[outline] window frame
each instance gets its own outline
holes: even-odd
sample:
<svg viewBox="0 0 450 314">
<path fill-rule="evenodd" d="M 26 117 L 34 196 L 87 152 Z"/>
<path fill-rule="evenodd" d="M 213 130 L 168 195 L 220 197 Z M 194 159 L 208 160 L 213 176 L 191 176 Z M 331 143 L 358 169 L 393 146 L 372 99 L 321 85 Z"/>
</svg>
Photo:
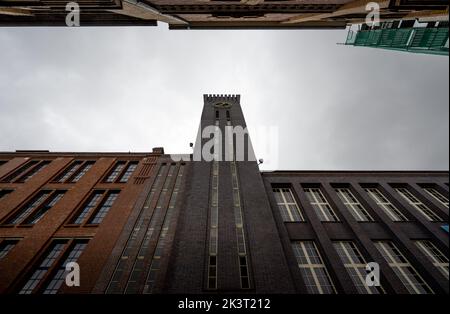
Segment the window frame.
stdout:
<svg viewBox="0 0 450 314">
<path fill-rule="evenodd" d="M 77 207 L 73 214 L 69 217 L 65 225 L 65 226 L 70 227 L 94 227 L 100 225 L 106 217 L 120 196 L 121 190 L 119 189 L 93 189 Z M 91 223 L 101 209 L 108 198 L 111 194 L 117 194 L 105 215 L 103 217 L 101 223 Z M 80 222 L 77 222 L 87 207 L 90 207 L 88 211 L 83 216 Z M 101 195 L 100 196 L 93 205 L 89 205 L 92 201 L 97 195 Z"/>
<path fill-rule="evenodd" d="M 109 184 L 124 184 L 128 183 L 135 173 L 139 166 L 140 160 L 117 160 L 108 171 L 101 181 L 102 183 Z M 125 182 L 122 182 L 122 178 L 129 172 L 129 168 L 134 166 L 134 168 L 130 174 Z M 110 177 L 115 173 L 116 173 L 114 177 L 110 180 Z M 124 166 L 118 170 L 116 169 L 122 165 Z"/>
<path fill-rule="evenodd" d="M 394 222 L 409 222 L 410 220 L 396 205 L 392 203 L 386 195 L 376 186 L 370 187 L 363 187 L 363 188 L 376 205 Z M 389 208 L 390 205 L 394 208 Z M 376 195 L 378 193 L 379 195 Z M 381 198 L 379 196 L 380 194 Z M 371 190 L 376 190 L 374 191 Z"/>
<path fill-rule="evenodd" d="M 67 191 L 62 189 L 43 189 L 38 191 L 33 195 L 27 198 L 22 204 L 18 206 L 1 221 L 0 226 L 27 226 L 31 227 L 38 223 L 45 215 L 45 214 L 61 201 Z M 43 212 L 37 221 L 33 222 L 28 222 L 29 219 L 34 216 L 42 210 L 52 202 L 55 200 L 56 199 L 58 200 Z M 61 195 L 59 199 L 57 195 Z"/>
<path fill-rule="evenodd" d="M 333 294 L 337 294 L 336 286 L 333 280 L 330 275 L 328 268 L 316 243 L 312 240 L 303 240 L 301 241 L 295 241 L 291 242 L 292 249 L 300 272 L 303 279 L 306 287 L 309 294 L 330 294 L 324 292 L 324 287 L 318 278 L 319 277 L 315 270 L 320 268 L 326 276 Z M 301 269 L 308 269 L 313 278 L 314 286 L 310 285 L 305 278 L 306 277 L 304 271 Z M 309 253 L 309 249 L 313 248 L 315 254 L 314 258 L 320 261 L 320 263 L 312 263 L 311 261 L 312 257 Z M 297 253 L 301 251 L 306 263 L 302 263 L 301 258 Z M 305 243 L 312 244 L 309 248 L 306 247 Z M 317 292 L 313 290 L 311 290 L 316 288 Z M 308 288 L 313 287 L 315 288 Z"/>
<path fill-rule="evenodd" d="M 328 222 L 337 223 L 341 222 L 339 217 L 323 193 L 320 187 L 304 186 L 303 190 L 308 200 L 316 215 L 321 222 Z M 317 193 L 324 201 L 324 202 L 319 200 Z M 319 210 L 322 215 L 323 216 L 319 215 Z M 324 221 L 321 217 L 325 218 Z"/>
<path fill-rule="evenodd" d="M 443 222 L 444 219 L 417 197 L 405 186 L 398 186 L 393 188 L 400 196 L 403 199 L 412 207 L 430 222 Z M 424 207 L 425 208 L 421 208 L 421 206 Z"/>
<path fill-rule="evenodd" d="M 280 186 L 276 185 L 272 187 L 272 191 L 276 206 L 284 223 L 293 223 L 306 222 L 305 217 L 300 207 L 297 199 L 292 190 L 293 190 L 291 186 Z M 295 206 L 299 218 L 297 221 L 289 206 Z M 293 202 L 288 202 L 286 197 L 285 197 L 284 193 L 289 193 Z M 279 193 L 283 202 L 279 203 L 275 193 Z M 285 214 L 282 213 L 280 206 L 284 207 Z M 283 191 L 287 189 L 289 191 Z M 289 217 L 289 220 L 286 218 Z"/>
<path fill-rule="evenodd" d="M 338 197 L 342 203 L 351 215 L 357 222 L 364 223 L 371 222 L 375 222 L 375 220 L 367 208 L 363 205 L 359 199 L 352 190 L 352 188 L 348 186 L 341 186 L 339 187 L 334 187 L 336 193 Z M 351 202 L 347 197 L 348 193 L 356 202 Z M 355 206 L 360 206 L 360 208 L 355 209 Z M 347 195 L 343 191 L 344 189 L 347 193 Z"/>
<path fill-rule="evenodd" d="M 420 285 L 424 287 L 423 289 L 428 291 L 428 293 L 433 294 L 435 293 L 432 289 L 416 269 L 397 246 L 393 241 L 389 240 L 378 240 L 374 242 L 375 246 L 380 253 L 391 268 L 394 272 L 397 277 L 402 283 L 405 288 L 411 294 L 421 294 L 418 289 L 413 283 L 408 275 L 411 275 L 421 280 Z M 396 254 L 395 256 L 391 254 L 391 250 Z M 409 273 L 407 276 L 405 269 L 409 271 Z M 408 288 L 411 287 L 414 291 L 414 293 Z M 399 262 L 395 259 L 399 259 L 402 261 Z M 404 282 L 407 281 L 408 285 Z M 401 276 L 397 273 L 399 272 Z"/>
</svg>

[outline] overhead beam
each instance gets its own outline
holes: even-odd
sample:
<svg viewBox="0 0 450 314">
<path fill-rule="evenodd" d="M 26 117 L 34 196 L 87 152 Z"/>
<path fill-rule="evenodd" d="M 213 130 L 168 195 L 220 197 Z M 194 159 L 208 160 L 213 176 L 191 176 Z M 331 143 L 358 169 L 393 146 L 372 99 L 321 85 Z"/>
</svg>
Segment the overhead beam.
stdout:
<svg viewBox="0 0 450 314">
<path fill-rule="evenodd" d="M 288 23 L 286 24 L 297 23 L 319 20 L 334 17 L 346 15 L 350 14 L 354 14 L 368 12 L 366 9 L 366 5 L 374 0 L 355 0 L 341 6 L 339 9 L 333 12 L 316 14 L 304 14 L 297 16 L 291 18 L 281 23 Z M 386 9 L 389 5 L 389 0 L 384 0 L 376 3 L 380 5 L 380 9 Z"/>
</svg>

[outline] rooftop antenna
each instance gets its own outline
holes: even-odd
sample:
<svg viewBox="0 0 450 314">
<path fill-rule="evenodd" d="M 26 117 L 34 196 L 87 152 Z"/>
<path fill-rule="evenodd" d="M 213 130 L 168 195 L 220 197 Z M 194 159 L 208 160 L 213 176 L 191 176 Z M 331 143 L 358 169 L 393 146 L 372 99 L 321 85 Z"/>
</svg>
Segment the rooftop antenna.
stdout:
<svg viewBox="0 0 450 314">
<path fill-rule="evenodd" d="M 258 160 L 258 167 L 259 165 L 264 163 L 264 158 L 263 160 L 262 158 Z"/>
</svg>

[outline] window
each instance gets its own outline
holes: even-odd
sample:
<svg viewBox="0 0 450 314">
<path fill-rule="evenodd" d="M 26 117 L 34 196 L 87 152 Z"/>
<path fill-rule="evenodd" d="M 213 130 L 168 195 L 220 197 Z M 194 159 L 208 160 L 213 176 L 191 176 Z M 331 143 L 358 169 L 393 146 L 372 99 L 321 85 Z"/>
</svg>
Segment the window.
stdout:
<svg viewBox="0 0 450 314">
<path fill-rule="evenodd" d="M 210 229 L 209 234 L 209 247 L 208 270 L 208 280 L 207 285 L 208 289 L 217 289 L 217 270 L 218 236 L 218 205 L 219 183 L 219 161 L 213 161 L 212 166 L 212 177 L 210 213 L 210 219 L 209 225 Z"/>
<path fill-rule="evenodd" d="M 87 245 L 87 240 L 75 240 L 65 259 L 59 261 L 58 266 L 55 267 L 56 271 L 43 291 L 43 294 L 56 294 L 59 290 L 62 284 L 65 280 L 67 274 L 66 267 L 67 263 L 76 262 L 84 250 Z"/>
<path fill-rule="evenodd" d="M 90 222 L 92 224 L 100 224 L 109 211 L 118 196 L 119 192 L 110 192 L 99 209 Z"/>
<path fill-rule="evenodd" d="M 175 183 L 174 189 L 171 196 L 168 209 L 164 218 L 163 224 L 153 256 L 150 267 L 150 269 L 147 275 L 145 284 L 143 292 L 145 294 L 149 294 L 153 292 L 153 289 L 157 279 L 158 273 L 160 269 L 160 264 L 162 256 L 166 243 L 166 238 L 168 234 L 171 221 L 175 210 L 175 206 L 178 196 L 184 171 L 184 164 L 182 164 L 179 169 L 177 177 Z"/>
<path fill-rule="evenodd" d="M 72 183 L 76 183 L 77 182 L 91 169 L 95 162 L 91 161 L 92 162 L 85 162 L 76 173 L 69 181 Z"/>
<path fill-rule="evenodd" d="M 348 188 L 335 188 L 336 191 L 339 197 L 356 221 L 362 222 L 375 221 L 368 212 L 356 198 Z"/>
<path fill-rule="evenodd" d="M 4 224 L 19 224 L 23 223 L 28 224 L 34 224 L 38 222 L 45 214 L 48 210 L 52 208 L 62 197 L 66 191 L 47 191 L 41 191 L 21 208 L 5 221 Z"/>
<path fill-rule="evenodd" d="M 393 242 L 389 241 L 375 241 L 374 244 L 396 274 L 399 278 L 410 294 L 431 294 L 434 292 L 432 290 L 418 273 L 414 267 L 410 263 L 399 250 Z"/>
<path fill-rule="evenodd" d="M 76 216 L 72 219 L 71 224 L 76 224 L 80 225 L 87 221 L 90 224 L 100 224 L 111 208 L 119 194 L 119 191 L 111 191 L 107 192 L 103 190 L 95 190 L 91 195 Z M 90 215 L 91 217 L 87 219 Z"/>
<path fill-rule="evenodd" d="M 80 167 L 82 163 L 82 161 L 75 161 L 68 167 L 59 175 L 58 175 L 54 181 L 54 182 L 58 182 L 60 183 L 64 182 L 74 174 Z"/>
<path fill-rule="evenodd" d="M 336 221 L 340 221 L 323 194 L 319 188 L 305 188 L 304 191 L 306 195 L 317 215 L 322 222 L 327 221 L 327 222 Z"/>
<path fill-rule="evenodd" d="M 161 219 L 164 213 L 163 208 L 166 201 L 166 197 L 168 193 L 169 187 L 171 185 L 176 166 L 175 164 L 171 164 L 161 192 L 159 195 L 155 210 L 149 219 L 150 221 L 148 225 L 145 229 L 146 230 L 144 238 L 140 244 L 137 257 L 134 261 L 132 270 L 125 289 L 125 293 L 129 294 L 132 293 L 137 293 L 140 283 L 145 267 L 144 260 L 148 256 L 152 254 L 150 242 L 157 226 L 157 224 Z M 154 263 L 153 267 L 159 270 L 159 258 Z"/>
<path fill-rule="evenodd" d="M 13 190 L 7 189 L 0 189 L 0 199 L 1 199 L 6 196 L 12 192 L 13 192 Z"/>
<path fill-rule="evenodd" d="M 348 272 L 355 286 L 360 294 L 384 294 L 383 288 L 374 286 L 372 287 L 366 285 L 366 278 L 367 274 L 366 267 L 367 263 L 357 247 L 354 242 L 348 241 L 337 241 L 333 243 L 333 244 L 341 260 Z"/>
<path fill-rule="evenodd" d="M 45 255 L 45 256 L 26 283 L 22 288 L 18 294 L 31 294 L 46 274 L 63 252 L 66 245 L 67 241 L 56 241 L 52 245 Z"/>
<path fill-rule="evenodd" d="M 15 182 L 22 183 L 26 182 L 46 167 L 50 162 L 50 161 L 31 160 L 26 163 L 2 179 L 1 182 Z"/>
<path fill-rule="evenodd" d="M 427 187 L 423 189 L 431 196 L 444 206 L 448 208 L 449 208 L 449 199 L 443 195 L 434 188 L 428 187 Z"/>
<path fill-rule="evenodd" d="M 126 170 L 119 181 L 120 183 L 124 183 L 128 182 L 129 179 L 133 173 L 136 169 L 137 167 L 137 162 L 130 162 L 128 165 Z"/>
<path fill-rule="evenodd" d="M 92 161 L 84 161 L 79 160 L 72 162 L 62 173 L 58 175 L 54 181 L 54 182 L 63 183 L 75 183 L 79 181 L 89 170 L 93 165 L 96 162 Z"/>
<path fill-rule="evenodd" d="M 302 276 L 305 282 L 309 294 L 335 294 L 336 292 L 334 285 L 329 275 L 328 271 L 316 246 L 316 244 L 312 241 L 302 241 L 298 242 L 293 242 L 292 245 Z"/>
<path fill-rule="evenodd" d="M 50 164 L 50 161 L 43 161 L 39 163 L 29 171 L 19 178 L 16 182 L 24 183 L 26 182 L 37 174 L 45 168 Z"/>
<path fill-rule="evenodd" d="M 40 292 L 47 294 L 53 294 L 57 293 L 65 278 L 66 272 L 65 267 L 68 262 L 76 262 L 86 246 L 88 241 L 84 239 L 69 240 L 65 239 L 63 240 L 54 240 L 51 244 L 49 248 L 43 256 L 41 260 L 31 273 L 29 278 L 20 290 L 18 294 L 28 294 Z"/>
<path fill-rule="evenodd" d="M 129 162 L 125 161 L 117 161 L 113 168 L 107 176 L 104 182 L 109 183 L 126 183 L 136 169 L 138 164 L 138 162 L 133 161 Z"/>
<path fill-rule="evenodd" d="M 376 188 L 366 188 L 365 190 L 368 194 L 383 211 L 389 216 L 392 221 L 408 221 L 407 217 L 395 206 Z"/>
<path fill-rule="evenodd" d="M 412 206 L 417 210 L 429 221 L 442 221 L 444 220 L 437 215 L 430 209 L 413 195 L 412 195 L 407 188 L 395 188 L 396 191 Z"/>
<path fill-rule="evenodd" d="M 427 240 L 419 240 L 415 241 L 416 245 L 442 274 L 449 280 L 449 260 L 448 256 L 444 255 L 431 241 Z"/>
<path fill-rule="evenodd" d="M 65 192 L 66 191 L 57 191 L 51 195 L 45 202 L 42 206 L 41 206 L 31 215 L 23 222 L 26 224 L 35 224 L 44 216 L 46 212 L 50 209 L 64 196 Z"/>
<path fill-rule="evenodd" d="M 122 291 L 120 281 L 124 275 L 125 267 L 130 258 L 131 255 L 134 254 L 133 250 L 139 247 L 142 233 L 147 233 L 147 224 L 152 215 L 153 209 L 150 205 L 154 198 L 164 179 L 164 175 L 166 167 L 166 164 L 161 164 L 149 194 L 148 194 L 143 206 L 140 211 L 139 215 L 119 260 L 115 268 L 106 290 L 107 294 L 116 293 L 121 293 Z M 140 264 L 136 262 L 132 270 L 136 272 L 140 270 L 143 271 L 143 266 L 141 267 L 143 260 L 140 260 Z M 133 279 L 130 276 L 127 289 L 131 290 L 133 284 L 129 282 Z"/>
<path fill-rule="evenodd" d="M 273 192 L 279 209 L 284 222 L 296 222 L 305 221 L 295 199 L 293 194 L 290 188 L 273 188 Z"/>
<path fill-rule="evenodd" d="M 242 289 L 250 289 L 250 281 L 248 260 L 246 246 L 246 242 L 244 224 L 240 194 L 239 187 L 238 175 L 237 171 L 236 162 L 232 161 L 230 164 L 231 170 L 233 195 L 234 211 L 235 223 L 237 242 L 237 252 L 240 270 L 240 281 Z"/>
<path fill-rule="evenodd" d="M 0 260 L 4 258 L 15 246 L 19 241 L 20 240 L 14 239 L 6 239 L 0 242 Z"/>
<path fill-rule="evenodd" d="M 116 163 L 113 169 L 107 177 L 105 181 L 105 182 L 110 183 L 114 182 L 118 177 L 121 172 L 124 168 L 125 166 L 125 162 L 121 161 Z"/>
<path fill-rule="evenodd" d="M 30 161 L 21 166 L 17 169 L 5 177 L 0 181 L 5 182 L 9 182 L 13 181 L 13 179 L 17 177 L 21 174 L 28 170 L 39 162 L 40 161 L 35 160 L 31 160 L 33 161 Z"/>
</svg>

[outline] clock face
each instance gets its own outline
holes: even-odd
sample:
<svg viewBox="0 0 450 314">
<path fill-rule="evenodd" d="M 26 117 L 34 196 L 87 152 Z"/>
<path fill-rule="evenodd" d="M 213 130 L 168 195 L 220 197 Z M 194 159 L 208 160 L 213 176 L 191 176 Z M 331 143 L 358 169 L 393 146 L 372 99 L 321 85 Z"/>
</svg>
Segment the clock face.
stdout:
<svg viewBox="0 0 450 314">
<path fill-rule="evenodd" d="M 232 105 L 230 103 L 222 102 L 221 103 L 217 103 L 214 105 L 216 108 L 223 109 L 227 109 L 231 108 Z"/>
</svg>

